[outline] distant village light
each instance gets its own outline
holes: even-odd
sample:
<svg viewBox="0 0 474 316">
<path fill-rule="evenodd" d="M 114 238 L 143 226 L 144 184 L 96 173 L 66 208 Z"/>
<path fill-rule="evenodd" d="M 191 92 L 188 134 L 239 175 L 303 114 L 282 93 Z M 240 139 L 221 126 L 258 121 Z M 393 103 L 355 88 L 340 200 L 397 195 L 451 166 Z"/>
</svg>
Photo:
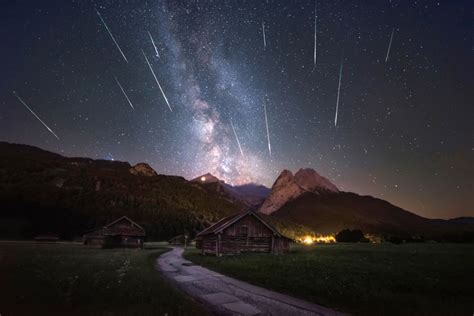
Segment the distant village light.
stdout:
<svg viewBox="0 0 474 316">
<path fill-rule="evenodd" d="M 317 236 L 314 240 L 315 242 L 322 243 L 335 243 L 336 241 L 335 236 L 331 235 L 320 235 L 322 236 Z"/>
<path fill-rule="evenodd" d="M 312 244 L 313 242 L 313 240 L 311 236 L 305 236 L 304 240 L 303 238 L 303 243 L 307 244 L 308 245 Z"/>
<path fill-rule="evenodd" d="M 336 241 L 335 236 L 333 235 L 319 235 L 313 236 L 307 235 L 300 238 L 301 239 L 298 240 L 307 245 L 310 245 L 314 243 L 335 243 Z"/>
</svg>

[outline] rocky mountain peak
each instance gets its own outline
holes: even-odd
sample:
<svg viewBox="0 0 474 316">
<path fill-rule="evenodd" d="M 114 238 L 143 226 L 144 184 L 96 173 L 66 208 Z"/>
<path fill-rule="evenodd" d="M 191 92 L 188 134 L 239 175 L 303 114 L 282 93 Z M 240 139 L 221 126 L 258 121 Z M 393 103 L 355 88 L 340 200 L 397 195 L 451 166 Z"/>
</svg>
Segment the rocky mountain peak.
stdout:
<svg viewBox="0 0 474 316">
<path fill-rule="evenodd" d="M 157 174 L 156 172 L 152 167 L 145 163 L 139 163 L 129 169 L 129 172 L 135 175 L 140 175 L 149 177 L 154 176 L 158 175 Z"/>
<path fill-rule="evenodd" d="M 336 186 L 327 179 L 318 174 L 315 170 L 307 168 L 308 169 L 300 169 L 294 176 L 290 170 L 283 170 L 272 186 L 270 195 L 266 198 L 259 211 L 266 214 L 270 214 L 282 207 L 286 203 L 298 197 L 304 193 L 309 192 L 317 194 L 322 194 L 335 193 L 339 192 Z"/>
<path fill-rule="evenodd" d="M 301 168 L 295 175 L 295 180 L 301 188 L 302 187 L 304 190 L 316 193 L 324 193 L 324 191 L 331 192 L 339 192 L 338 188 L 326 178 L 317 173 L 315 170 L 308 168 L 302 169 Z"/>
<path fill-rule="evenodd" d="M 191 180 L 191 182 L 208 183 L 220 182 L 222 181 L 210 173 L 205 173 L 207 174 L 204 174 Z"/>
<path fill-rule="evenodd" d="M 293 173 L 290 170 L 284 169 L 277 178 L 274 183 L 272 187 L 277 186 L 275 185 L 280 185 L 287 182 L 292 181 L 293 181 L 294 177 Z"/>
<path fill-rule="evenodd" d="M 274 183 L 272 187 L 270 195 L 266 198 L 259 211 L 266 214 L 270 214 L 278 209 L 284 205 L 287 201 L 295 198 L 301 195 L 305 191 L 296 183 L 295 178 L 291 171 L 287 170 L 283 170 L 279 176 Z"/>
</svg>

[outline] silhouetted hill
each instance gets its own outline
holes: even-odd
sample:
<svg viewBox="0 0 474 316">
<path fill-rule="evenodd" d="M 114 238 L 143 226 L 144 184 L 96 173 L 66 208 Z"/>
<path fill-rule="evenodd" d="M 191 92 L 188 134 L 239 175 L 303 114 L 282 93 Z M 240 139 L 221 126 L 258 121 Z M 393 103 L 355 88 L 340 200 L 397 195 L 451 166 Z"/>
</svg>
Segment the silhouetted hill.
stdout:
<svg viewBox="0 0 474 316">
<path fill-rule="evenodd" d="M 396 235 L 405 237 L 414 236 L 423 236 L 431 238 L 450 240 L 460 234 L 474 231 L 474 226 L 455 223 L 443 220 L 433 220 L 422 217 L 395 206 L 386 201 L 368 196 L 362 196 L 348 192 L 342 192 L 327 194 L 317 194 L 306 192 L 300 196 L 288 202 L 271 215 L 278 218 L 304 224 L 319 233 L 334 233 L 346 228 L 363 230 L 365 232 L 386 235 Z"/>
<path fill-rule="evenodd" d="M 98 160 L 83 158 L 68 158 L 31 146 L 0 142 L 0 238 L 29 238 L 41 233 L 57 233 L 64 238 L 70 238 L 121 216 L 126 215 L 143 225 L 146 229 L 148 237 L 162 239 L 186 232 L 193 234 L 222 217 L 241 210 L 245 206 L 236 201 L 230 201 L 215 193 L 205 190 L 200 186 L 176 176 L 155 175 L 154 171 L 147 164 L 139 164 L 133 167 L 125 162 Z"/>
<path fill-rule="evenodd" d="M 287 171 L 278 178 L 270 196 L 267 188 L 254 185 L 233 187 L 208 174 L 208 181 L 199 180 L 187 181 L 183 177 L 159 175 L 148 165 L 143 163 L 132 166 L 126 162 L 77 158 L 69 158 L 31 146 L 0 142 L 0 238 L 30 238 L 39 234 L 52 233 L 59 234 L 61 238 L 72 238 L 124 215 L 128 216 L 145 227 L 149 240 L 166 239 L 182 233 L 194 234 L 223 217 L 242 210 L 268 195 L 266 202 L 270 206 L 283 205 L 266 217 L 283 233 L 294 238 L 311 233 L 311 229 L 318 233 L 333 233 L 345 228 L 359 228 L 365 232 L 383 234 L 435 236 L 439 240 L 464 241 L 473 239 L 474 225 L 469 217 L 449 220 L 431 220 L 418 216 L 379 199 L 340 191 L 315 172 L 307 169 L 300 170 L 295 178 Z"/>
<path fill-rule="evenodd" d="M 456 217 L 458 218 L 453 218 L 448 220 L 449 222 L 463 224 L 469 224 L 474 225 L 474 217 Z"/>
</svg>

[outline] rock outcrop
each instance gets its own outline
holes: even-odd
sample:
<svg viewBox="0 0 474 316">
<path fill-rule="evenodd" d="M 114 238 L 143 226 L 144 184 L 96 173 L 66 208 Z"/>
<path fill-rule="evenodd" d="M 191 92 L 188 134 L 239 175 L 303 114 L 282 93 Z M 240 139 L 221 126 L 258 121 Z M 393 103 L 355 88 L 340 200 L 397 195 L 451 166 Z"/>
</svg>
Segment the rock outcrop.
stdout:
<svg viewBox="0 0 474 316">
<path fill-rule="evenodd" d="M 276 211 L 289 201 L 293 200 L 306 192 L 311 192 L 317 194 L 327 194 L 340 192 L 339 191 L 336 186 L 327 179 L 318 174 L 314 169 L 300 169 L 294 176 L 290 170 L 283 170 L 282 172 L 276 180 L 272 187 L 270 195 L 266 198 L 259 211 L 265 214 L 270 214 Z"/>
<path fill-rule="evenodd" d="M 154 176 L 158 175 L 157 174 L 156 172 L 152 167 L 145 163 L 139 163 L 129 169 L 129 172 L 135 175 L 140 175 L 149 177 Z"/>
</svg>

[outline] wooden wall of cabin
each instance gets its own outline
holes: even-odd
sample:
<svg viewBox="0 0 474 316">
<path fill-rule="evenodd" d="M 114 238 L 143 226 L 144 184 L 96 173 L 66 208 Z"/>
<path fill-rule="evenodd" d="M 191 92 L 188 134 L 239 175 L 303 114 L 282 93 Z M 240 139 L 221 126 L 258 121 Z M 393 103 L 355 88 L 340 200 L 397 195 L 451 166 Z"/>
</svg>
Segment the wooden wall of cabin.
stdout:
<svg viewBox="0 0 474 316">
<path fill-rule="evenodd" d="M 105 248 L 142 248 L 143 246 L 144 239 L 143 237 L 131 236 L 122 236 L 118 235 L 120 236 L 105 236 L 103 246 Z"/>
<path fill-rule="evenodd" d="M 195 240 L 195 247 L 198 249 L 202 249 L 203 239 L 203 237 L 197 237 Z"/>
<path fill-rule="evenodd" d="M 212 235 L 208 235 L 202 236 L 202 240 L 201 244 L 202 250 L 203 253 L 212 254 L 216 254 L 217 242 L 217 236 L 213 234 Z"/>
<path fill-rule="evenodd" d="M 231 236 L 222 234 L 221 237 L 219 251 L 220 254 L 236 254 L 248 252 L 266 253 L 271 252 L 272 237 L 265 237 L 235 236 Z"/>
</svg>

